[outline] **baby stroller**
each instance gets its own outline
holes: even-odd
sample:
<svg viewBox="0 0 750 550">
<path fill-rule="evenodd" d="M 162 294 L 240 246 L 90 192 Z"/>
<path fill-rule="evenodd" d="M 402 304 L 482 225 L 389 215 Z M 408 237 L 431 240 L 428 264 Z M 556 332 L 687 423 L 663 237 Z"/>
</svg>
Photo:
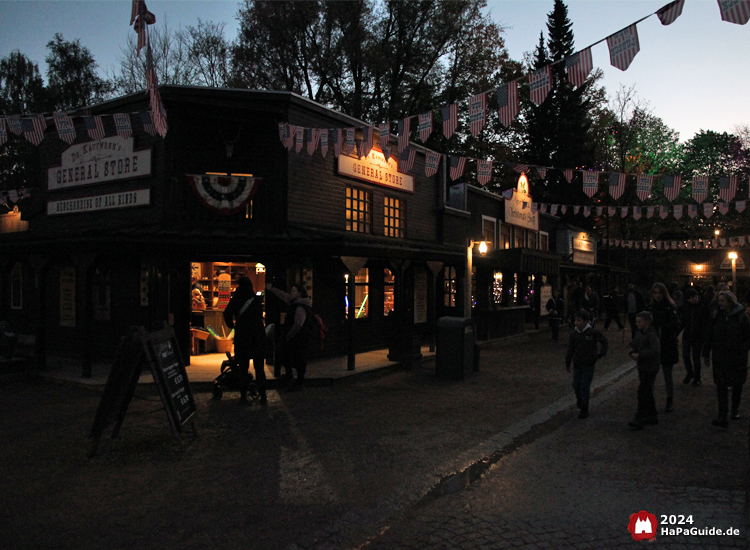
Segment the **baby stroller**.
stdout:
<svg viewBox="0 0 750 550">
<path fill-rule="evenodd" d="M 223 389 L 230 389 L 236 391 L 240 389 L 237 359 L 231 355 L 230 352 L 226 352 L 227 360 L 223 361 L 221 365 L 221 374 L 214 380 L 213 387 L 213 399 L 220 400 L 223 395 Z M 248 387 L 247 392 L 248 398 L 256 400 L 260 397 L 252 374 L 248 371 L 247 376 Z"/>
</svg>

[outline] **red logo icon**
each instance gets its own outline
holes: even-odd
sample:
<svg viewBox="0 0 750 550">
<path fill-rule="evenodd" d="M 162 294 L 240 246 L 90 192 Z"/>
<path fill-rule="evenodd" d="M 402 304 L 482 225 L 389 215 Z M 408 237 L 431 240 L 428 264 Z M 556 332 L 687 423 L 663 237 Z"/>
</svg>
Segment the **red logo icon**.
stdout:
<svg viewBox="0 0 750 550">
<path fill-rule="evenodd" d="M 632 514 L 628 525 L 628 530 L 635 541 L 650 540 L 655 540 L 658 523 L 655 515 L 643 510 L 639 512 Z"/>
</svg>

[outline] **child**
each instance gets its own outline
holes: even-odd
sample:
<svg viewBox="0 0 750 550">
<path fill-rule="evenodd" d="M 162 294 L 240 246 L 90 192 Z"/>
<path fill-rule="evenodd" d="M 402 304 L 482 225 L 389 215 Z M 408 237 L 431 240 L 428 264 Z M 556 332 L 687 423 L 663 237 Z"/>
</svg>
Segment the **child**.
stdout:
<svg viewBox="0 0 750 550">
<path fill-rule="evenodd" d="M 573 363 L 573 386 L 580 411 L 578 418 L 583 419 L 587 418 L 589 414 L 589 403 L 590 389 L 594 372 L 594 366 L 597 360 L 606 355 L 608 348 L 608 340 L 603 334 L 590 326 L 590 314 L 585 310 L 580 310 L 575 316 L 574 323 L 575 327 L 571 334 L 565 360 L 567 372 L 570 372 L 571 362 Z"/>
<path fill-rule="evenodd" d="M 640 383 L 638 390 L 638 408 L 635 418 L 627 424 L 638 431 L 648 424 L 653 425 L 658 424 L 657 412 L 654 395 L 654 383 L 660 368 L 660 359 L 661 353 L 659 336 L 657 330 L 652 326 L 653 318 L 652 314 L 646 310 L 636 315 L 636 334 L 629 347 L 629 356 L 637 361 L 637 365 Z"/>
</svg>

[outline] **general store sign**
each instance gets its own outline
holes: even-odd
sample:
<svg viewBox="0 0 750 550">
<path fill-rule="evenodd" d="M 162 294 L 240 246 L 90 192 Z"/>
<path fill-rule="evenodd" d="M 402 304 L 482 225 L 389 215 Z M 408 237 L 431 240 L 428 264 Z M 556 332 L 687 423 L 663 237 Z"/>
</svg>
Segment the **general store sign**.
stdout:
<svg viewBox="0 0 750 550">
<path fill-rule="evenodd" d="M 511 198 L 505 201 L 505 222 L 513 225 L 522 227 L 536 231 L 538 228 L 538 213 L 533 211 L 532 206 L 532 199 L 528 192 L 528 180 L 524 174 L 519 178 L 517 188 L 515 189 Z"/>
<path fill-rule="evenodd" d="M 47 215 L 58 215 L 91 212 L 105 210 L 109 210 L 141 206 L 146 206 L 150 204 L 150 189 L 139 189 L 131 191 L 83 197 L 72 199 L 53 201 L 48 201 L 47 206 Z"/>
<path fill-rule="evenodd" d="M 342 155 L 338 156 L 338 168 L 339 174 L 351 177 L 372 183 L 412 193 L 414 192 L 414 180 L 412 176 L 398 172 L 398 163 L 395 158 L 390 157 L 387 162 L 381 150 L 373 148 L 365 158 L 358 158 Z"/>
<path fill-rule="evenodd" d="M 151 149 L 133 151 L 134 138 L 123 138 L 119 136 L 112 136 L 101 140 L 74 145 L 65 150 L 61 156 L 61 166 L 48 168 L 48 190 L 55 190 L 147 176 L 151 174 Z"/>
</svg>

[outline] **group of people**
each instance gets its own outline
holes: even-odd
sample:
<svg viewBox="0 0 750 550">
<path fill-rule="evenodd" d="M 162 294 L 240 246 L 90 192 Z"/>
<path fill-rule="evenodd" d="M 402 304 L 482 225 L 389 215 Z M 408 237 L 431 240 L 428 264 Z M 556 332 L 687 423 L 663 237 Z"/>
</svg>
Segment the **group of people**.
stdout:
<svg viewBox="0 0 750 550">
<path fill-rule="evenodd" d="M 235 360 L 238 370 L 240 393 L 240 403 L 247 404 L 249 362 L 252 360 L 261 404 L 267 404 L 265 361 L 267 345 L 266 330 L 263 317 L 263 299 L 255 292 L 252 280 L 243 276 L 222 315 L 228 327 L 235 330 L 234 342 Z M 313 313 L 307 291 L 300 285 L 292 286 L 288 293 L 274 287 L 272 283 L 267 283 L 266 290 L 285 303 L 288 308 L 282 327 L 280 354 L 277 358 L 285 366 L 289 392 L 303 389 L 307 364 L 307 350 L 312 332 Z M 297 378 L 293 379 L 293 372 L 297 371 Z"/>
<path fill-rule="evenodd" d="M 650 292 L 651 301 L 647 304 L 643 295 L 630 284 L 625 298 L 632 332 L 629 355 L 637 364 L 639 380 L 637 413 L 629 424 L 634 430 L 658 423 L 654 386 L 659 370 L 663 373 L 666 395 L 665 412 L 671 412 L 674 407 L 673 366 L 679 362 L 679 336 L 682 332 L 682 354 L 686 372 L 683 384 L 702 385 L 702 363 L 713 368 L 713 379 L 717 390 L 718 414 L 711 424 L 727 429 L 730 419 L 740 419 L 739 407 L 748 369 L 748 352 L 750 348 L 750 324 L 745 307 L 725 285 L 719 288 L 717 293 L 702 296 L 693 288 L 672 293 L 663 283 L 655 283 Z M 596 361 L 607 353 L 608 343 L 606 336 L 596 329 L 590 311 L 582 307 L 575 315 L 574 327 L 570 336 L 565 362 L 568 371 L 573 365 L 573 382 L 580 418 L 587 418 L 589 414 L 589 394 Z M 556 293 L 548 303 L 547 309 L 555 312 L 555 321 L 550 320 L 552 339 L 557 341 L 562 305 Z M 673 297 L 679 292 L 678 301 Z M 731 408 L 729 397 L 731 387 Z"/>
</svg>

